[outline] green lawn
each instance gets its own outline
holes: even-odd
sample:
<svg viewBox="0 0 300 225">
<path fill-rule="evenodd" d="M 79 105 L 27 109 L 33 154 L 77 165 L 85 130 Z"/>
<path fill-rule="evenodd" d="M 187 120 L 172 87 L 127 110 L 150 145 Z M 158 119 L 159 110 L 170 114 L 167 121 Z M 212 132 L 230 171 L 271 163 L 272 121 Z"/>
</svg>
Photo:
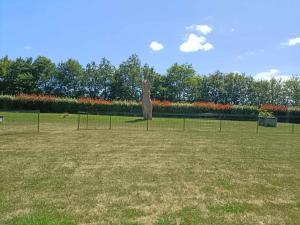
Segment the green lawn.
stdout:
<svg viewBox="0 0 300 225">
<path fill-rule="evenodd" d="M 277 128 L 260 128 L 257 135 L 255 122 L 222 121 L 220 133 L 220 121 L 204 119 L 155 119 L 148 124 L 148 132 L 146 122 L 134 117 L 112 117 L 111 129 L 109 116 L 89 116 L 89 122 L 87 127 L 86 117 L 81 116 L 80 129 L 77 131 L 77 115 L 70 115 L 63 119 L 63 114 L 40 114 L 40 133 L 37 133 L 37 114 L 25 113 L 2 113 L 5 117 L 4 123 L 0 124 L 0 225 L 51 225 L 142 224 L 171 225 L 180 224 L 273 224 L 300 224 L 300 125 L 295 125 L 293 134 L 291 124 L 279 124 Z"/>
</svg>

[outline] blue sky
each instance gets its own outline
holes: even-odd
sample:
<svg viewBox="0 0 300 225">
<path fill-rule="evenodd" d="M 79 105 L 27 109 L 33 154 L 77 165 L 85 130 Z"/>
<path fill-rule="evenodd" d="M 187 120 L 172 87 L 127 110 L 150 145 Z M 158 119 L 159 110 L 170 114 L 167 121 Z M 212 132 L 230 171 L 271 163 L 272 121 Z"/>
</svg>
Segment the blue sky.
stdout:
<svg viewBox="0 0 300 225">
<path fill-rule="evenodd" d="M 56 63 L 71 58 L 78 59 L 82 65 L 94 60 L 99 62 L 101 57 L 107 57 L 114 65 L 118 65 L 133 53 L 138 54 L 143 63 L 147 63 L 155 68 L 159 73 L 165 73 L 166 69 L 174 62 L 185 63 L 191 63 L 199 74 L 205 74 L 220 70 L 225 72 L 234 71 L 244 72 L 249 75 L 268 76 L 273 75 L 300 74 L 300 0 L 207 0 L 154 0 L 150 1 L 134 0 L 34 0 L 0 0 L 0 56 L 7 55 L 12 58 L 43 55 L 49 57 Z"/>
</svg>

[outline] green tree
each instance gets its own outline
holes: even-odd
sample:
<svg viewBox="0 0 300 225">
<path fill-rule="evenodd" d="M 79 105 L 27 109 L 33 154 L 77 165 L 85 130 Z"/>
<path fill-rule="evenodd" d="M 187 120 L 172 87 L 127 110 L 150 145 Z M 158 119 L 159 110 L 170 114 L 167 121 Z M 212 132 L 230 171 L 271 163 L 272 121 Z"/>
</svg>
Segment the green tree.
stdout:
<svg viewBox="0 0 300 225">
<path fill-rule="evenodd" d="M 9 67 L 7 75 L 7 79 L 6 81 L 8 94 L 32 93 L 37 93 L 37 83 L 38 77 L 34 74 L 33 69 L 32 62 L 32 58 L 28 58 L 24 59 L 19 57 L 14 61 L 13 61 Z"/>
<path fill-rule="evenodd" d="M 278 80 L 274 78 L 272 78 L 269 83 L 270 91 L 269 89 L 270 95 L 269 93 L 270 98 L 269 103 L 271 103 L 277 105 L 285 105 L 287 104 L 286 100 L 284 96 L 283 84 L 282 80 Z"/>
<path fill-rule="evenodd" d="M 144 79 L 150 80 L 149 81 L 151 85 L 151 97 L 152 99 L 163 100 L 165 95 L 166 89 L 164 86 L 164 80 L 162 76 L 159 73 L 155 72 L 154 68 L 150 67 L 149 65 L 145 64 L 142 69 L 143 80 Z"/>
<path fill-rule="evenodd" d="M 284 95 L 286 99 L 287 104 L 291 105 L 300 106 L 300 76 L 293 76 L 292 78 L 284 82 L 283 88 L 284 90 Z"/>
<path fill-rule="evenodd" d="M 252 92 L 251 95 L 252 95 L 251 98 L 252 98 L 254 102 L 251 104 L 258 105 L 264 104 L 266 103 L 270 103 L 270 98 L 271 100 L 270 93 L 270 88 L 269 81 L 263 80 L 258 80 L 260 81 L 255 81 L 253 84 Z"/>
<path fill-rule="evenodd" d="M 246 77 L 245 74 L 232 73 L 228 73 L 223 75 L 224 83 L 224 90 L 223 88 L 224 93 L 221 95 L 224 97 L 224 101 L 225 103 L 238 104 L 245 104 L 249 103 L 249 91 L 251 90 L 251 86 L 253 79 L 252 77 Z"/>
<path fill-rule="evenodd" d="M 174 63 L 167 71 L 166 81 L 167 93 L 167 99 L 171 101 L 180 101 L 189 100 L 189 92 L 190 86 L 189 88 L 190 79 L 196 74 L 191 64 L 185 64 L 179 65 L 178 63 Z"/>
<path fill-rule="evenodd" d="M 82 67 L 77 60 L 72 59 L 68 59 L 66 62 L 62 62 L 58 64 L 57 68 L 58 80 L 58 87 L 56 90 L 56 94 L 64 96 L 73 97 L 78 97 L 83 95 L 85 91 L 84 88 L 84 71 Z"/>
<path fill-rule="evenodd" d="M 51 60 L 46 57 L 42 56 L 38 56 L 34 61 L 32 67 L 33 65 L 33 71 L 34 75 L 38 78 L 37 82 L 37 86 L 39 93 L 46 94 L 54 94 L 55 90 L 57 86 L 57 77 L 56 66 Z"/>
<path fill-rule="evenodd" d="M 93 98 L 97 97 L 101 97 L 104 99 L 110 99 L 112 79 L 115 71 L 115 70 L 114 66 L 110 63 L 110 61 L 104 58 L 102 58 L 99 65 L 98 65 L 94 62 L 91 63 L 86 66 L 85 73 L 86 87 L 88 91 L 87 95 Z"/>
<path fill-rule="evenodd" d="M 197 101 L 201 100 L 202 96 L 201 94 L 202 94 L 200 89 L 202 80 L 202 77 L 201 77 L 197 75 L 190 76 L 192 77 L 187 78 L 186 83 L 186 88 L 185 90 L 186 94 L 185 94 L 188 101 Z"/>
<path fill-rule="evenodd" d="M 8 72 L 9 68 L 12 63 L 12 61 L 7 57 L 9 56 L 6 56 L 0 59 L 0 90 L 1 94 L 9 93 L 9 86 L 10 86 L 8 82 Z"/>
<path fill-rule="evenodd" d="M 141 63 L 137 55 L 134 54 L 129 57 L 126 61 L 122 63 L 114 74 L 112 85 L 112 90 L 111 97 L 117 99 L 138 100 L 140 99 L 142 91 L 141 90 Z"/>
<path fill-rule="evenodd" d="M 217 103 L 225 103 L 224 88 L 224 74 L 219 71 L 217 71 L 213 74 L 208 75 L 210 76 L 205 77 L 206 81 L 204 83 L 203 81 L 202 90 L 206 90 L 204 91 L 207 92 L 206 101 L 209 101 Z"/>
</svg>

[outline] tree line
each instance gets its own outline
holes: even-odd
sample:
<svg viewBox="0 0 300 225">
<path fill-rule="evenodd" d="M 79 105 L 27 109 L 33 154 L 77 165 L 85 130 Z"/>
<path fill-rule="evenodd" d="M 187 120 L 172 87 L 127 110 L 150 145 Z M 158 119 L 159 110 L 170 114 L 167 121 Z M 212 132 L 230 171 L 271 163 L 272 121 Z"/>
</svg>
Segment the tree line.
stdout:
<svg viewBox="0 0 300 225">
<path fill-rule="evenodd" d="M 285 105 L 300 105 L 300 79 L 299 75 L 285 81 L 276 79 L 266 80 L 256 80 L 252 77 L 237 73 L 223 73 L 219 71 L 206 75 L 198 75 L 191 64 L 181 64 L 175 63 L 168 68 L 165 74 L 160 74 L 147 64 L 143 65 L 137 55 L 133 54 L 126 60 L 117 67 L 113 65 L 106 58 L 102 58 L 99 63 L 94 62 L 88 63 L 84 68 L 76 59 L 69 59 L 66 61 L 55 64 L 48 58 L 43 56 L 39 56 L 35 59 L 31 58 L 17 58 L 13 61 L 7 56 L 0 58 L 0 93 L 4 94 L 13 95 L 24 93 L 27 94 L 40 94 L 61 96 L 68 97 L 82 97 L 101 98 L 107 100 L 140 100 L 142 95 L 141 84 L 141 79 L 148 79 L 151 83 L 151 97 L 158 100 L 179 101 L 206 101 L 218 103 L 243 104 L 257 105 L 267 103 Z"/>
</svg>

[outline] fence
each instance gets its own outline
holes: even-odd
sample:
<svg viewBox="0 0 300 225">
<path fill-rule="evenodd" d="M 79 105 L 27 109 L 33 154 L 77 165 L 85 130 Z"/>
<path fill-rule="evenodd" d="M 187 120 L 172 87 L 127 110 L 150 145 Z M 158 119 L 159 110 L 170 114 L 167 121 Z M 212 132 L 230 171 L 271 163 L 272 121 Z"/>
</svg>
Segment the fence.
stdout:
<svg viewBox="0 0 300 225">
<path fill-rule="evenodd" d="M 39 132 L 40 128 L 40 111 L 34 110 L 28 111 L 23 110 L 25 111 L 1 111 L 0 114 L 0 133 L 13 133 L 18 132 L 22 133 L 27 132 Z"/>
<path fill-rule="evenodd" d="M 255 133 L 288 134 L 300 134 L 300 124 L 291 122 L 296 120 L 290 116 L 281 117 L 276 128 L 265 127 L 259 126 L 257 115 L 236 115 L 220 114 L 204 113 L 195 115 L 181 114 L 156 114 L 152 120 L 144 120 L 141 114 L 102 114 L 83 112 L 76 114 L 53 114 L 41 113 L 38 111 L 0 111 L 0 134 L 13 133 L 58 131 L 85 130 L 128 130 L 151 131 L 157 131 L 161 130 L 170 131 L 183 131 L 228 132 L 248 132 Z"/>
<path fill-rule="evenodd" d="M 119 130 L 123 129 L 130 130 L 143 130 L 147 131 L 152 130 L 158 130 L 197 131 L 235 132 L 249 132 L 262 133 L 266 132 L 279 133 L 300 133 L 300 125 L 292 122 L 294 118 L 290 116 L 280 118 L 282 122 L 278 122 L 276 128 L 259 126 L 257 115 L 234 115 L 220 114 L 204 113 L 195 115 L 177 114 L 158 114 L 151 120 L 144 120 L 140 114 L 110 114 L 112 115 L 104 114 L 90 114 L 87 112 L 79 112 L 77 120 L 77 130 L 88 129 L 112 129 Z"/>
</svg>

